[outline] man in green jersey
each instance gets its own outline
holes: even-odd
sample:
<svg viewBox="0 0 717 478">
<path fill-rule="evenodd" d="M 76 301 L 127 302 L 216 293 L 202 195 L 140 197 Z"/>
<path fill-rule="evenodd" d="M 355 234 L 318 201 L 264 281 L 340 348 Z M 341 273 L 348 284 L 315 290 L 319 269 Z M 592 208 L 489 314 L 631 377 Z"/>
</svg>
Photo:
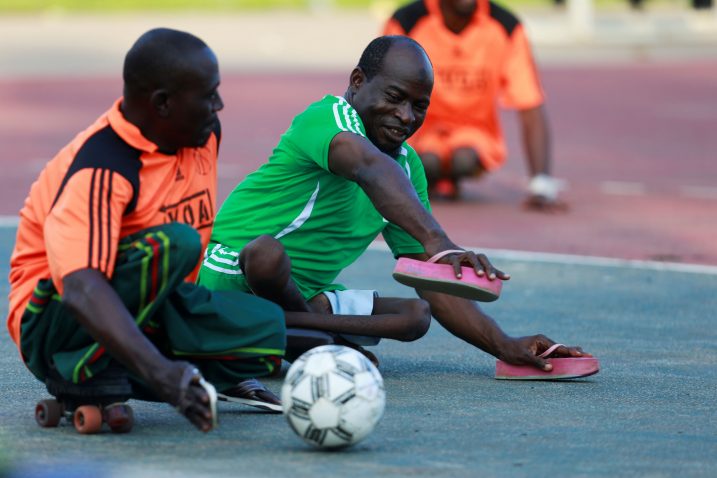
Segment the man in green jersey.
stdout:
<svg viewBox="0 0 717 478">
<path fill-rule="evenodd" d="M 340 271 L 355 261 L 378 235 L 382 234 L 394 255 L 426 260 L 440 252 L 460 249 L 448 237 L 431 214 L 424 171 L 417 153 L 405 142 L 423 123 L 433 88 L 433 68 L 424 50 L 414 40 L 398 36 L 385 36 L 371 41 L 349 79 L 349 86 L 343 97 L 327 96 L 312 104 L 294 119 L 267 162 L 238 185 L 219 210 L 198 282 L 214 290 L 246 290 L 277 303 L 286 311 L 286 326 L 337 333 L 390 338 L 405 341 L 416 340 L 426 333 L 432 315 L 454 335 L 512 364 L 531 364 L 547 371 L 552 367 L 538 355 L 555 342 L 541 335 L 511 338 L 472 301 L 418 289 L 419 299 L 374 298 L 373 291 L 355 292 L 333 283 Z M 507 280 L 510 276 L 494 268 L 484 255 L 466 251 L 446 255 L 440 262 L 452 264 L 458 274 L 461 264 L 474 267 L 478 275 Z M 559 347 L 558 355 L 579 356 L 583 354 L 579 347 Z"/>
</svg>

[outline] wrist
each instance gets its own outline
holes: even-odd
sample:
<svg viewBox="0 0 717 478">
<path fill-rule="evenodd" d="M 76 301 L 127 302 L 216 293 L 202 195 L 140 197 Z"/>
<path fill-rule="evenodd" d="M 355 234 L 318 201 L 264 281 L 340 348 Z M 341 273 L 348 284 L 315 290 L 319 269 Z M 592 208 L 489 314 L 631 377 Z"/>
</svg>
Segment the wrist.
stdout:
<svg viewBox="0 0 717 478">
<path fill-rule="evenodd" d="M 460 248 L 452 242 L 445 233 L 444 231 L 439 229 L 431 231 L 428 236 L 428 239 L 424 245 L 424 250 L 428 256 L 433 256 L 447 250 L 455 250 Z"/>
<path fill-rule="evenodd" d="M 144 362 L 139 366 L 138 375 L 150 383 L 156 383 L 154 384 L 164 383 L 171 379 L 172 375 L 177 372 L 174 370 L 175 362 L 160 354 L 157 354 L 150 363 Z"/>
<path fill-rule="evenodd" d="M 511 355 L 510 351 L 514 343 L 515 339 L 501 332 L 499 336 L 494 339 L 494 347 L 495 347 L 493 355 L 497 358 L 503 360 L 507 356 Z"/>
</svg>

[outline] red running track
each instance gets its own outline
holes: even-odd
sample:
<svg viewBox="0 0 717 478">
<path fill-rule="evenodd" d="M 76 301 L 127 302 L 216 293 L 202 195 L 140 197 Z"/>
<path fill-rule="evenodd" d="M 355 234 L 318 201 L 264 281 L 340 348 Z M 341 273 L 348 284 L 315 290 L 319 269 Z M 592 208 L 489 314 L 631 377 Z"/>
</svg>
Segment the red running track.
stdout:
<svg viewBox="0 0 717 478">
<path fill-rule="evenodd" d="M 461 203 L 436 203 L 435 214 L 457 243 L 470 246 L 671 261 L 717 265 L 717 61 L 690 64 L 565 68 L 543 68 L 543 77 L 554 141 L 555 174 L 570 182 L 565 198 L 572 204 L 568 215 L 547 215 L 523 211 L 520 206 L 524 193 L 525 171 L 515 117 L 509 111 L 503 118 L 511 155 L 505 168 L 486 179 L 465 184 Z M 0 163 L 4 171 L 0 180 L 0 215 L 16 215 L 30 186 L 44 163 L 75 134 L 92 122 L 122 91 L 118 78 L 45 79 L 0 80 Z M 222 114 L 224 137 L 220 158 L 219 200 L 223 199 L 237 182 L 264 161 L 293 116 L 312 101 L 327 93 L 342 94 L 349 72 L 342 74 L 269 74 L 225 75 L 221 89 L 226 106 Z"/>
</svg>

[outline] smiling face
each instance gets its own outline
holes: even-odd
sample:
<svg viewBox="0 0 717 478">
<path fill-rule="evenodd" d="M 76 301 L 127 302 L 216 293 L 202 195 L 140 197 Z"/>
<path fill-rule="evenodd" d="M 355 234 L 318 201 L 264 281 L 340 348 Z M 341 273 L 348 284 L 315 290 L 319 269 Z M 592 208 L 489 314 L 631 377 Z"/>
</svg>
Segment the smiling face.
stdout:
<svg viewBox="0 0 717 478">
<path fill-rule="evenodd" d="M 433 84 L 433 70 L 427 55 L 418 46 L 405 42 L 395 42 L 385 54 L 379 72 L 369 80 L 361 69 L 357 67 L 351 74 L 347 98 L 362 119 L 369 140 L 383 152 L 390 155 L 395 155 L 403 143 L 420 128 L 423 123 L 430 101 Z"/>
</svg>

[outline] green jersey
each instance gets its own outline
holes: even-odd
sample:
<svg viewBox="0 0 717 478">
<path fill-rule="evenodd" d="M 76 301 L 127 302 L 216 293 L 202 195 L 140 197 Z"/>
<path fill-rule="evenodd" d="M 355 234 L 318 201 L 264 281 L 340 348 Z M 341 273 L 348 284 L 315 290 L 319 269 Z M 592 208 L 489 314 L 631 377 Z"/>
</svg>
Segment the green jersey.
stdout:
<svg viewBox="0 0 717 478">
<path fill-rule="evenodd" d="M 328 159 L 330 143 L 337 133 L 348 132 L 365 137 L 365 130 L 360 117 L 343 97 L 326 96 L 295 117 L 290 127 L 282 136 L 268 162 L 249 175 L 232 192 L 219 210 L 199 277 L 199 283 L 213 289 L 238 289 L 248 290 L 238 263 L 238 252 L 249 242 L 261 235 L 271 235 L 282 243 L 291 261 L 292 276 L 305 298 L 309 299 L 320 292 L 344 288 L 333 282 L 342 269 L 353 263 L 381 232 L 394 255 L 424 252 L 421 244 L 396 225 L 388 222 L 381 216 L 362 189 L 356 183 L 329 172 Z M 409 177 L 422 203 L 430 210 L 425 174 L 419 157 L 411 147 L 404 143 L 395 159 Z"/>
</svg>

